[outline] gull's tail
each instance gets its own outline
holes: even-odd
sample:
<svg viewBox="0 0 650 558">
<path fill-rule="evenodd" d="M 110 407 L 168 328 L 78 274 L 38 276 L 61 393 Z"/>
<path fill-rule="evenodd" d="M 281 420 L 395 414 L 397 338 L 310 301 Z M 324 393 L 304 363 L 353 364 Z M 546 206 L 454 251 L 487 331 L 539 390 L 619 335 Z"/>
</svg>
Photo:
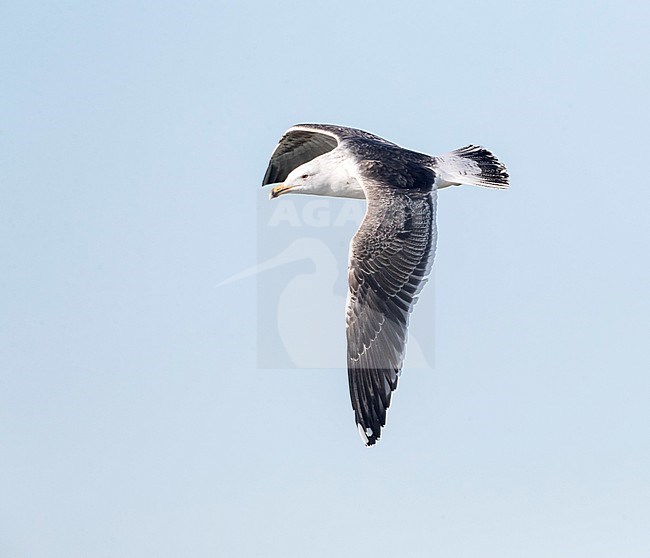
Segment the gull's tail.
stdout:
<svg viewBox="0 0 650 558">
<path fill-rule="evenodd" d="M 488 150 L 480 146 L 469 145 L 433 159 L 433 167 L 436 173 L 435 185 L 438 189 L 454 185 L 467 184 L 499 189 L 509 188 L 509 177 L 506 167 Z"/>
</svg>

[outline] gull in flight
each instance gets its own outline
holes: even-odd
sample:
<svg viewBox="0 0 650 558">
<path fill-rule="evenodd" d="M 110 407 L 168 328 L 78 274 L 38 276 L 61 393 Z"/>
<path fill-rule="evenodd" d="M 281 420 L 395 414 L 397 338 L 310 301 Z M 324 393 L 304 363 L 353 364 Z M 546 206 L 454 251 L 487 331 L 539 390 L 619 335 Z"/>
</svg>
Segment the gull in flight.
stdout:
<svg viewBox="0 0 650 558">
<path fill-rule="evenodd" d="M 305 194 L 366 199 L 366 213 L 350 244 L 348 268 L 348 290 L 346 314 L 347 358 L 349 390 L 358 430 L 364 444 L 369 447 L 377 442 L 385 425 L 392 392 L 396 389 L 405 354 L 409 315 L 432 267 L 437 239 L 436 216 L 437 189 L 463 184 L 499 189 L 508 188 L 508 174 L 504 165 L 487 149 L 472 145 L 435 157 L 406 149 L 373 134 L 353 128 L 321 124 L 300 124 L 287 129 L 273 152 L 262 185 L 274 184 L 269 197 L 274 198 L 287 194 Z"/>
</svg>

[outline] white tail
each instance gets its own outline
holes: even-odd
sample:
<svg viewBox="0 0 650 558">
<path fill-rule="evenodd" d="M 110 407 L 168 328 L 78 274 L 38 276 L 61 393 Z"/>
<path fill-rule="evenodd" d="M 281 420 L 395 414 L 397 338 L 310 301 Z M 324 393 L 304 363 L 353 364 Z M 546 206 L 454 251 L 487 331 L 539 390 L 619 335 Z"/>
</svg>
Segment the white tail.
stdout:
<svg viewBox="0 0 650 558">
<path fill-rule="evenodd" d="M 469 145 L 435 158 L 433 167 L 437 176 L 434 184 L 438 189 L 453 185 L 466 184 L 501 189 L 509 188 L 509 177 L 506 167 L 488 150 L 480 146 Z"/>
</svg>

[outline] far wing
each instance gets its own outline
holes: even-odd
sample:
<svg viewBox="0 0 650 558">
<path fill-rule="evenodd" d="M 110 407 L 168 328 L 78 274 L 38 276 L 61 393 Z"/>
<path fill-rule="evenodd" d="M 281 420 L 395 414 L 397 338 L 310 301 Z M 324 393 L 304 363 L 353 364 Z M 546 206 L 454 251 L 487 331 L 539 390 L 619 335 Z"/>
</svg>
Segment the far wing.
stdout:
<svg viewBox="0 0 650 558">
<path fill-rule="evenodd" d="M 328 130 L 323 130 L 307 125 L 301 125 L 290 128 L 281 138 L 272 155 L 264 177 L 262 186 L 284 181 L 292 170 L 305 163 L 336 148 L 339 142 L 337 135 Z"/>
</svg>

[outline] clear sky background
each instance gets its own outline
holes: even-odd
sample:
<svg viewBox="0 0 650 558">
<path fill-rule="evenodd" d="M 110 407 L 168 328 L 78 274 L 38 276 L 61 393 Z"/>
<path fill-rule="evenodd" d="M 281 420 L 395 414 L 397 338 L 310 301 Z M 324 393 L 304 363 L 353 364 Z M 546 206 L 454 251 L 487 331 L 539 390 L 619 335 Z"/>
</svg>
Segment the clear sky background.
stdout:
<svg viewBox="0 0 650 558">
<path fill-rule="evenodd" d="M 21 2 L 2 3 L 0 22 L 0 557 L 7 558 L 378 556 L 429 557 L 646 557 L 650 555 L 650 308 L 648 130 L 650 8 L 647 2 L 126 2 Z M 412 330 L 422 344 L 434 319 L 435 361 L 430 369 L 405 370 L 381 442 L 365 450 L 355 430 L 342 357 L 340 370 L 260 370 L 257 360 L 258 281 L 273 289 L 274 273 L 216 287 L 221 280 L 258 262 L 259 225 L 273 206 L 259 186 L 272 148 L 286 127 L 305 120 L 362 127 L 410 148 L 436 155 L 472 142 L 489 146 L 510 168 L 512 189 L 504 193 L 466 187 L 441 191 L 435 277 L 412 316 Z M 305 325 L 336 347 L 342 331 L 318 330 L 316 316 L 305 314 Z"/>
</svg>

